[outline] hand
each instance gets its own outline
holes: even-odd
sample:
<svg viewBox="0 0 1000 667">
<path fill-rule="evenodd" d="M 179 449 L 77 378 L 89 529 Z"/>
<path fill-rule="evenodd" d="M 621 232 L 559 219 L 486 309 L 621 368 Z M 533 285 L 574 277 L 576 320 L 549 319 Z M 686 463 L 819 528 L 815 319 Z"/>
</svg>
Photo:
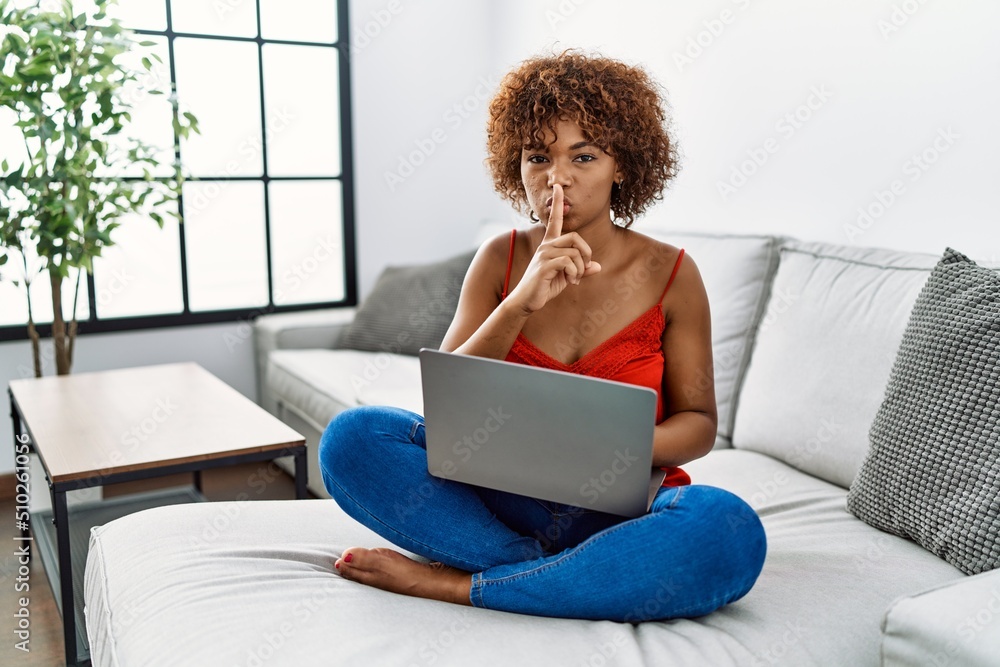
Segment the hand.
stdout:
<svg viewBox="0 0 1000 667">
<path fill-rule="evenodd" d="M 556 183 L 553 187 L 553 200 L 544 236 L 518 285 L 508 298 L 519 305 L 529 314 L 537 311 L 563 291 L 569 284 L 580 284 L 581 280 L 600 271 L 602 266 L 591 258 L 591 248 L 576 231 L 562 235 L 564 199 L 562 187 Z"/>
</svg>

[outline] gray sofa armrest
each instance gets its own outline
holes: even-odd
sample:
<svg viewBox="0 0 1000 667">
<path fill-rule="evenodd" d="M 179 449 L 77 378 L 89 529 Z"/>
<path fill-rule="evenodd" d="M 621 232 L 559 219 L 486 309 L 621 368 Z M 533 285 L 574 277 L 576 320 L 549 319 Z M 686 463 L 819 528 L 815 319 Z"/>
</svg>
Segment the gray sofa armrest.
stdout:
<svg viewBox="0 0 1000 667">
<path fill-rule="evenodd" d="M 918 593 L 896 600 L 890 607 L 883 618 L 881 643 L 882 665 L 886 667 L 921 666 L 930 665 L 942 667 L 950 665 L 969 667 L 986 667 L 997 664 L 1000 646 L 1000 569 L 942 584 Z"/>
<path fill-rule="evenodd" d="M 353 320 L 357 308 L 339 308 L 287 313 L 263 315 L 257 318 L 253 326 L 258 403 L 273 414 L 277 414 L 277 404 L 266 387 L 266 376 L 268 357 L 272 351 L 282 349 L 328 349 L 334 347 L 343 331 Z"/>
</svg>

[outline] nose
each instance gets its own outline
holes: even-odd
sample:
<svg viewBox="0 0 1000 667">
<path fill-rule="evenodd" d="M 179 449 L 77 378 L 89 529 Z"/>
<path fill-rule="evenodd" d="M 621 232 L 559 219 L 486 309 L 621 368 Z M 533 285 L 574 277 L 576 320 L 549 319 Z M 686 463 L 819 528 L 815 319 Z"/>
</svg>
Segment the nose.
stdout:
<svg viewBox="0 0 1000 667">
<path fill-rule="evenodd" d="M 547 184 L 550 189 L 557 183 L 564 188 L 570 185 L 569 169 L 554 160 L 550 165 L 547 175 Z"/>
</svg>

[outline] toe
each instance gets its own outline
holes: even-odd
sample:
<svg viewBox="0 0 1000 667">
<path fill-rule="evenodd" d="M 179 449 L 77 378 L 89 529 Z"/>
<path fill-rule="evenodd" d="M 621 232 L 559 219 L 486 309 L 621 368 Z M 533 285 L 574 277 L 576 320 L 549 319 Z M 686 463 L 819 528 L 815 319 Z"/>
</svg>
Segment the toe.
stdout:
<svg viewBox="0 0 1000 667">
<path fill-rule="evenodd" d="M 340 558 L 336 559 L 334 565 L 336 570 L 343 575 L 348 571 L 357 567 L 357 557 L 359 552 L 364 551 L 363 549 L 351 548 L 346 550 L 342 553 Z"/>
</svg>

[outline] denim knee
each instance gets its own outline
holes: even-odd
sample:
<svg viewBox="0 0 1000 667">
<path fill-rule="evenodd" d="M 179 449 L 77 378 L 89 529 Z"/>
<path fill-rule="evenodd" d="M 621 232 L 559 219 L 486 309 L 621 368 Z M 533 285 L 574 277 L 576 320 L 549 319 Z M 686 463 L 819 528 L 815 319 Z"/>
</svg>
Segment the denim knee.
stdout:
<svg viewBox="0 0 1000 667">
<path fill-rule="evenodd" d="M 712 487 L 702 487 L 710 489 L 711 498 L 706 504 L 712 508 L 712 512 L 716 517 L 716 536 L 718 544 L 727 546 L 717 554 L 719 561 L 716 565 L 720 570 L 729 572 L 733 586 L 730 602 L 743 597 L 751 588 L 756 581 L 763 567 L 766 555 L 766 535 L 762 524 L 756 512 L 742 499 L 729 491 Z"/>
<path fill-rule="evenodd" d="M 330 484 L 335 481 L 342 489 L 351 486 L 351 480 L 361 480 L 368 484 L 379 475 L 374 468 L 381 459 L 385 446 L 402 442 L 414 443 L 419 427 L 423 423 L 421 415 L 399 408 L 387 406 L 358 406 L 347 409 L 336 415 L 327 426 L 320 440 L 318 452 L 321 474 L 327 491 L 334 495 Z"/>
<path fill-rule="evenodd" d="M 350 460 L 357 449 L 359 443 L 364 441 L 363 435 L 368 429 L 371 408 L 367 406 L 348 408 L 336 415 L 327 426 L 319 442 L 318 457 L 321 473 L 327 492 L 332 494 L 331 480 L 336 479 L 341 482 L 343 477 L 350 469 Z"/>
<path fill-rule="evenodd" d="M 675 494 L 664 494 L 654 502 L 654 507 L 662 503 L 657 509 L 669 513 L 679 512 L 684 519 L 674 527 L 679 530 L 683 527 L 682 545 L 676 542 L 679 535 L 665 532 L 663 540 L 668 544 L 673 557 L 679 557 L 690 565 L 687 576 L 679 578 L 692 586 L 690 603 L 672 610 L 671 616 L 688 617 L 704 615 L 745 596 L 755 583 L 763 567 L 766 553 L 766 539 L 763 527 L 755 511 L 737 495 L 720 488 L 702 485 L 679 486 Z"/>
</svg>

